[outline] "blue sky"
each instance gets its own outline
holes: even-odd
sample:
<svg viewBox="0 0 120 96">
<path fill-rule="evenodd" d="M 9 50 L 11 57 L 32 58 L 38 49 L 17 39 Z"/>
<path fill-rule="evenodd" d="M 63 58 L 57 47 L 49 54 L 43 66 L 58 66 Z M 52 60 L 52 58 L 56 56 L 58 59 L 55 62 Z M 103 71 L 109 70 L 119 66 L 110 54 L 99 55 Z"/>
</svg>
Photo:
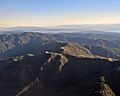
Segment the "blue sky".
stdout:
<svg viewBox="0 0 120 96">
<path fill-rule="evenodd" d="M 120 23 L 120 0 L 0 0 L 0 26 L 41 26 L 61 25 L 70 24 L 100 24 L 105 23 L 109 24 L 114 23 Z"/>
</svg>

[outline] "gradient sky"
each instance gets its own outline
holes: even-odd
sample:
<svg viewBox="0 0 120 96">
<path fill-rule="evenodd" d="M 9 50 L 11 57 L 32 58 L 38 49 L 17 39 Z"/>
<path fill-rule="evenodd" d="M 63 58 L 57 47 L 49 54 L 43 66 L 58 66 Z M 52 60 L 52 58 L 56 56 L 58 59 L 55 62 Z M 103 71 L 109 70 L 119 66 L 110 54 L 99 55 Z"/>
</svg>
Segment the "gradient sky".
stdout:
<svg viewBox="0 0 120 96">
<path fill-rule="evenodd" d="M 47 26 L 58 25 L 62 25 L 71 24 L 69 25 L 76 24 L 103 24 L 120 23 L 120 0 L 0 0 L 0 25 L 1 27 L 20 26 Z"/>
</svg>

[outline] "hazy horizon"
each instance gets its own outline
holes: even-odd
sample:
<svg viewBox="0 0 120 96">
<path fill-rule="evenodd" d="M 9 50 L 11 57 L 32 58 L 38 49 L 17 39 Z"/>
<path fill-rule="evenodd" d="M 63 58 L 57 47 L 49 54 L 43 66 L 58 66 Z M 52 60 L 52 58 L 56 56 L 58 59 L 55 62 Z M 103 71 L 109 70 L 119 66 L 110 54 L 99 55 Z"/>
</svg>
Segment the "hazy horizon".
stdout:
<svg viewBox="0 0 120 96">
<path fill-rule="evenodd" d="M 0 3 L 0 15 L 1 13 L 0 20 L 0 27 L 5 27 L 24 26 L 48 26 L 67 25 L 71 25 L 90 24 L 120 24 L 120 10 L 119 12 L 120 6 L 120 1 L 118 0 L 75 0 L 77 1 L 73 0 L 44 0 L 46 1 L 40 0 L 2 0 Z"/>
</svg>

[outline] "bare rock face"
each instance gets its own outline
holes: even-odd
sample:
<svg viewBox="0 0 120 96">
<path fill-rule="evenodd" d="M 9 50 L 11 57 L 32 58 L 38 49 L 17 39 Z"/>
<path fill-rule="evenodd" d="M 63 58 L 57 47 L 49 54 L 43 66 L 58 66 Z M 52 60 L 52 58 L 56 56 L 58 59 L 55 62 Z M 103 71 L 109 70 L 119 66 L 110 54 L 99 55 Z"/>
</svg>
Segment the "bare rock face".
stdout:
<svg viewBox="0 0 120 96">
<path fill-rule="evenodd" d="M 96 86 L 98 86 L 97 92 L 96 90 L 94 96 L 116 96 L 112 89 L 110 87 L 107 83 L 104 76 L 102 76 L 99 78 L 99 82 L 97 82 Z"/>
<path fill-rule="evenodd" d="M 59 66 L 58 70 L 61 71 L 62 71 L 62 69 L 67 62 L 68 64 L 68 59 L 63 55 L 59 53 L 51 52 L 45 52 L 50 55 L 50 56 L 47 61 L 47 62 L 43 64 L 46 64 L 44 65 L 49 64 L 56 61 L 57 60 L 59 60 L 60 65 Z"/>
</svg>

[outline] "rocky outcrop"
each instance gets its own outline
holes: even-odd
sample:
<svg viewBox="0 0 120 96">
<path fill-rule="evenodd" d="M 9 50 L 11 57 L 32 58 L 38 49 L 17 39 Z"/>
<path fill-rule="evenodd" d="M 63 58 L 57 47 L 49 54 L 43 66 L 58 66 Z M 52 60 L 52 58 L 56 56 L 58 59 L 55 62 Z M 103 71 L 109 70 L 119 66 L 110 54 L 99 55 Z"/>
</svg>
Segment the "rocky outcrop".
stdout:
<svg viewBox="0 0 120 96">
<path fill-rule="evenodd" d="M 47 61 L 47 62 L 44 63 L 44 65 L 52 63 L 59 60 L 60 65 L 59 66 L 58 71 L 62 71 L 63 66 L 67 63 L 68 63 L 68 59 L 63 55 L 59 53 L 51 52 L 47 52 L 46 50 L 46 54 L 49 54 L 50 56 Z M 58 62 L 57 61 L 57 63 L 58 63 Z"/>
<path fill-rule="evenodd" d="M 112 89 L 110 87 L 107 83 L 104 76 L 101 76 L 99 79 L 99 80 L 96 85 L 96 86 L 99 88 L 95 91 L 94 96 L 116 96 Z"/>
</svg>

